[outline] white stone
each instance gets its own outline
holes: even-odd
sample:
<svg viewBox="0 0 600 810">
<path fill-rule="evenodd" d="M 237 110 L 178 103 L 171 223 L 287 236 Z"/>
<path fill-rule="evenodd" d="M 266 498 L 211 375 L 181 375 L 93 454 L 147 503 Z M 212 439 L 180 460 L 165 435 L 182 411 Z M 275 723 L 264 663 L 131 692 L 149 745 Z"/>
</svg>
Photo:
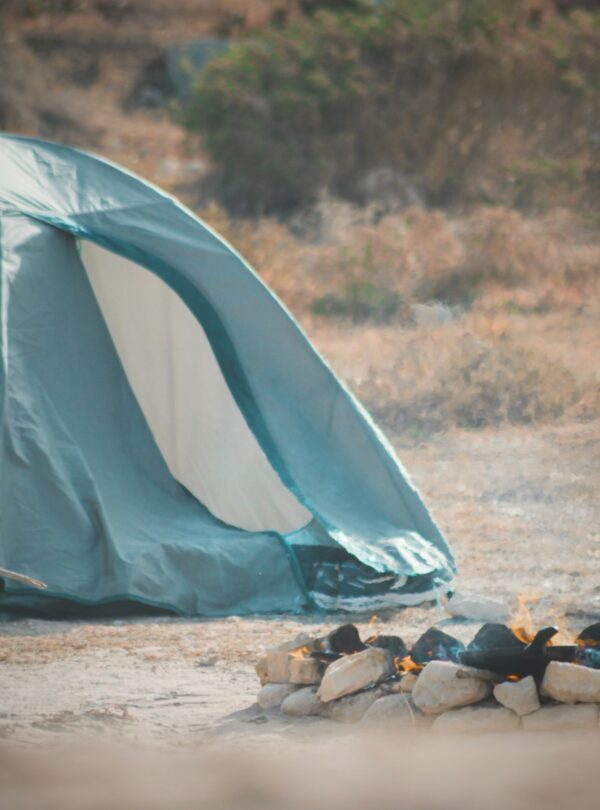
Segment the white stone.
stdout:
<svg viewBox="0 0 600 810">
<path fill-rule="evenodd" d="M 299 688 L 294 685 L 286 683 L 282 684 L 270 683 L 266 683 L 260 690 L 257 697 L 257 702 L 262 709 L 269 709 L 279 707 L 285 699 Z"/>
<path fill-rule="evenodd" d="M 405 693 L 412 693 L 413 689 L 416 684 L 418 679 L 418 675 L 413 672 L 408 672 L 402 679 L 400 683 L 400 692 Z"/>
<path fill-rule="evenodd" d="M 519 716 L 509 709 L 502 707 L 476 706 L 468 706 L 451 710 L 437 716 L 433 722 L 432 731 L 439 732 L 480 733 L 511 731 L 518 729 L 521 722 Z"/>
<path fill-rule="evenodd" d="M 494 689 L 494 696 L 499 703 L 515 712 L 518 716 L 524 716 L 532 713 L 538 710 L 540 706 L 536 684 L 532 676 L 529 676 L 518 681 L 506 681 L 495 686 Z"/>
<path fill-rule="evenodd" d="M 290 683 L 306 685 L 312 685 L 319 684 L 322 678 L 322 666 L 317 659 L 300 657 L 296 658 L 292 657 L 290 664 Z"/>
<path fill-rule="evenodd" d="M 429 662 L 419 675 L 412 692 L 412 697 L 416 706 L 427 714 L 439 714 L 452 708 L 469 705 L 479 702 L 489 696 L 492 689 L 490 683 L 477 677 L 476 671 L 473 677 L 464 677 L 469 673 L 468 669 L 450 662 L 438 661 Z M 456 676 L 460 670 L 461 677 Z"/>
<path fill-rule="evenodd" d="M 398 728 L 410 728 L 421 727 L 428 724 L 427 718 L 417 708 L 407 694 L 390 694 L 379 698 L 371 704 L 362 719 L 363 724 L 370 723 Z"/>
<path fill-rule="evenodd" d="M 314 647 L 315 640 L 304 634 L 301 634 L 293 640 L 276 646 L 271 648 L 266 651 L 267 665 L 267 680 L 272 683 L 288 683 L 290 680 L 290 666 L 293 659 L 290 653 L 298 651 L 305 647 L 309 649 Z"/>
<path fill-rule="evenodd" d="M 261 657 L 255 665 L 255 670 L 259 678 L 261 686 L 264 686 L 268 681 L 268 664 L 267 655 Z"/>
<path fill-rule="evenodd" d="M 598 723 L 598 706 L 593 704 L 563 705 L 544 706 L 536 712 L 522 718 L 523 729 L 527 731 L 545 731 L 572 730 L 596 728 Z"/>
<path fill-rule="evenodd" d="M 370 648 L 361 652 L 345 656 L 330 664 L 323 677 L 319 691 L 319 697 L 325 702 L 356 692 L 389 676 L 394 671 L 392 657 L 386 650 L 378 648 Z"/>
<path fill-rule="evenodd" d="M 596 670 L 576 664 L 564 663 L 552 661 L 547 667 L 540 692 L 546 696 L 563 703 L 574 703 L 578 702 L 591 703 L 600 703 L 600 670 Z"/>
<path fill-rule="evenodd" d="M 383 693 L 380 689 L 374 688 L 355 694 L 350 695 L 326 704 L 328 717 L 338 722 L 353 723 L 360 721 L 366 712 L 375 701 L 382 697 Z"/>
<path fill-rule="evenodd" d="M 301 688 L 286 697 L 281 706 L 281 712 L 286 715 L 293 716 L 303 716 L 318 715 L 322 713 L 324 709 L 324 705 L 317 695 L 317 689 L 314 685 L 309 687 Z"/>
<path fill-rule="evenodd" d="M 412 304 L 412 312 L 416 323 L 420 326 L 433 327 L 450 323 L 456 316 L 451 308 L 441 303 L 434 302 L 432 303 Z"/>
<path fill-rule="evenodd" d="M 482 596 L 466 594 L 455 592 L 446 604 L 446 610 L 452 616 L 484 622 L 503 622 L 508 616 L 510 611 L 508 606 L 503 602 Z"/>
</svg>

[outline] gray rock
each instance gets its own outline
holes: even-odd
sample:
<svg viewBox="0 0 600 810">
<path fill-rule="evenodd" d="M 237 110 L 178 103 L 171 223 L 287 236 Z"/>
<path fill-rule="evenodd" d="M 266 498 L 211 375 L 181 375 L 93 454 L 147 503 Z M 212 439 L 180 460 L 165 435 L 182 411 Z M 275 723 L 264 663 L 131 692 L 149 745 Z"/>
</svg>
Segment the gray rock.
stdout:
<svg viewBox="0 0 600 810">
<path fill-rule="evenodd" d="M 338 722 L 353 723 L 360 721 L 371 705 L 383 695 L 382 691 L 378 689 L 369 689 L 369 690 L 348 696 L 327 704 L 328 708 L 327 713 L 328 717 Z"/>
<path fill-rule="evenodd" d="M 267 683 L 258 691 L 257 702 L 262 709 L 267 709 L 276 708 L 280 706 L 286 698 L 299 688 L 294 685 L 286 683 Z"/>
<path fill-rule="evenodd" d="M 507 618 L 510 611 L 508 606 L 502 602 L 482 596 L 472 595 L 455 592 L 446 604 L 446 611 L 452 616 L 484 622 L 502 622 Z"/>
<path fill-rule="evenodd" d="M 432 303 L 414 304 L 411 307 L 414 319 L 419 326 L 430 327 L 445 325 L 453 321 L 456 317 L 454 311 L 449 307 L 444 304 L 436 302 L 430 302 Z"/>
<path fill-rule="evenodd" d="M 286 715 L 291 716 L 305 716 L 318 715 L 322 714 L 325 706 L 319 698 L 317 694 L 317 688 L 313 686 L 301 688 L 286 697 L 281 706 L 281 712 Z"/>
<path fill-rule="evenodd" d="M 268 681 L 268 660 L 266 654 L 259 659 L 255 665 L 255 670 L 260 682 L 261 686 L 264 686 Z"/>
<path fill-rule="evenodd" d="M 286 683 L 290 682 L 291 674 L 291 663 L 294 659 L 291 654 L 305 648 L 310 649 L 314 648 L 315 640 L 304 634 L 300 634 L 293 640 L 268 649 L 266 652 L 267 664 L 267 680 L 272 683 Z"/>
<path fill-rule="evenodd" d="M 415 704 L 420 710 L 427 714 L 439 714 L 449 709 L 477 703 L 489 696 L 492 690 L 490 683 L 477 677 L 477 672 L 473 670 L 473 677 L 467 677 L 469 670 L 463 666 L 459 666 L 450 662 L 432 661 L 425 666 L 418 678 L 412 692 L 412 697 Z M 461 676 L 457 677 L 460 670 Z"/>
<path fill-rule="evenodd" d="M 372 648 L 350 655 L 344 656 L 330 665 L 324 674 L 319 691 L 319 696 L 325 703 L 343 696 L 354 693 L 389 676 L 393 671 L 393 659 L 388 651 L 378 648 Z"/>
<path fill-rule="evenodd" d="M 322 665 L 316 659 L 308 658 L 292 658 L 289 664 L 290 675 L 289 679 L 291 683 L 307 685 L 312 685 L 319 684 L 322 678 Z"/>
<path fill-rule="evenodd" d="M 408 694 L 396 694 L 384 695 L 373 702 L 364 715 L 361 722 L 395 727 L 408 728 L 421 727 L 428 724 L 427 719 L 417 708 Z"/>
<path fill-rule="evenodd" d="M 541 689 L 543 695 L 563 703 L 600 703 L 600 670 L 596 670 L 576 664 L 564 663 L 552 661 L 547 667 Z"/>
<path fill-rule="evenodd" d="M 498 702 L 518 715 L 523 716 L 530 714 L 538 710 L 540 706 L 536 685 L 533 677 L 529 676 L 518 681 L 506 681 L 495 686 L 494 691 L 494 696 Z"/>
<path fill-rule="evenodd" d="M 521 721 L 517 714 L 504 707 L 474 706 L 469 706 L 451 710 L 437 716 L 431 729 L 436 732 L 482 733 L 487 732 L 514 731 L 519 728 Z"/>
<path fill-rule="evenodd" d="M 593 704 L 563 705 L 544 706 L 536 712 L 522 718 L 523 729 L 527 731 L 547 731 L 572 730 L 596 728 L 598 723 L 598 706 Z"/>
</svg>

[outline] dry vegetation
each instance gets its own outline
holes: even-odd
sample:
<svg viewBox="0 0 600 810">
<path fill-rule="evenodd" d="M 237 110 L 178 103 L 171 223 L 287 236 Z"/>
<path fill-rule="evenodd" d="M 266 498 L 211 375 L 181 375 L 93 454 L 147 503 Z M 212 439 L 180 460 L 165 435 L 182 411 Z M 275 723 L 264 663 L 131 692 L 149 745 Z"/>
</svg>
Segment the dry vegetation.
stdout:
<svg viewBox="0 0 600 810">
<path fill-rule="evenodd" d="M 494 128 L 494 156 L 488 170 L 511 164 L 520 183 L 526 175 L 544 197 L 544 206 L 519 211 L 497 204 L 463 206 L 445 211 L 405 204 L 386 184 L 389 176 L 378 177 L 387 194 L 360 208 L 323 194 L 316 204 L 283 223 L 274 218 L 236 219 L 214 203 L 199 203 L 197 183 L 210 165 L 200 143 L 184 134 L 166 106 L 132 108 L 128 101 L 140 77 L 164 47 L 196 37 L 242 33 L 263 25 L 286 5 L 297 16 L 297 3 L 197 0 L 32 0 L 26 3 L 7 0 L 0 10 L 0 71 L 11 78 L 0 85 L 0 126 L 62 140 L 95 149 L 177 193 L 230 240 L 283 299 L 333 365 L 386 427 L 409 436 L 452 428 L 599 418 L 600 378 L 597 361 L 600 344 L 600 242 L 597 235 L 598 215 L 594 208 L 557 208 L 546 176 L 552 165 L 526 157 L 507 128 Z M 562 31 L 554 2 L 521 4 L 525 12 Z M 578 174 L 564 175 L 577 200 Z M 589 16 L 579 20 L 587 25 L 584 43 L 593 33 Z M 580 56 L 576 47 L 567 56 L 575 65 Z M 527 36 L 537 37 L 535 25 Z"/>
<path fill-rule="evenodd" d="M 274 220 L 235 221 L 214 204 L 200 212 L 244 254 L 299 318 L 351 386 L 389 429 L 416 434 L 458 426 L 472 428 L 509 423 L 536 423 L 556 420 L 566 415 L 585 420 L 597 418 L 600 412 L 600 380 L 594 358 L 599 348 L 600 243 L 588 221 L 562 209 L 532 218 L 504 208 L 480 208 L 461 216 L 414 208 L 378 219 L 375 212 L 324 199 L 303 225 L 302 239 Z"/>
</svg>

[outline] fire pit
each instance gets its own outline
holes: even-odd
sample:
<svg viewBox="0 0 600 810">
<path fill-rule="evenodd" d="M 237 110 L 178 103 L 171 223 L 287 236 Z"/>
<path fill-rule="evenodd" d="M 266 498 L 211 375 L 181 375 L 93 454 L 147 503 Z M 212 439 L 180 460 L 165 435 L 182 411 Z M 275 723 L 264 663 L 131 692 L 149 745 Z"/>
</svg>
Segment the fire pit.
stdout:
<svg viewBox="0 0 600 810">
<path fill-rule="evenodd" d="M 300 637 L 267 651 L 256 667 L 262 685 L 257 700 L 263 711 L 278 710 L 286 716 L 316 715 L 345 722 L 381 721 L 399 726 L 430 726 L 435 730 L 474 730 L 584 728 L 599 726 L 600 682 L 600 623 L 587 628 L 569 645 L 553 645 L 557 627 L 544 627 L 534 635 L 499 624 L 484 624 L 468 646 L 436 628 L 430 628 L 409 648 L 400 636 L 375 635 L 363 641 L 353 624 L 342 625 L 323 638 Z"/>
</svg>

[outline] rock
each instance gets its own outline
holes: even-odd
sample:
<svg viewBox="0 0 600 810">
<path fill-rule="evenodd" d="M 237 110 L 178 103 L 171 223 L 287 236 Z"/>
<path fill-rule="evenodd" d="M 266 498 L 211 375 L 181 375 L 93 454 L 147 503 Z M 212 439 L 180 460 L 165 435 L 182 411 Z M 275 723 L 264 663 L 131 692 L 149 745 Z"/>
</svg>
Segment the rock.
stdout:
<svg viewBox="0 0 600 810">
<path fill-rule="evenodd" d="M 517 681 L 506 681 L 495 686 L 494 691 L 494 696 L 498 702 L 518 715 L 522 716 L 530 714 L 538 710 L 540 706 L 536 685 L 532 675 Z"/>
<path fill-rule="evenodd" d="M 451 322 L 455 319 L 456 315 L 452 308 L 440 303 L 434 302 L 431 303 L 413 304 L 411 308 L 414 319 L 417 325 L 427 327 L 435 327 L 441 325 L 445 325 Z"/>
<path fill-rule="evenodd" d="M 542 684 L 541 693 L 546 696 L 563 703 L 574 703 L 578 702 L 591 703 L 600 703 L 600 671 L 575 664 L 551 661 L 546 670 Z"/>
<path fill-rule="evenodd" d="M 317 688 L 313 686 L 299 689 L 286 697 L 281 706 L 281 712 L 286 715 L 291 716 L 303 716 L 318 715 L 322 713 L 324 709 L 324 705 L 317 695 Z"/>
<path fill-rule="evenodd" d="M 297 686 L 286 683 L 266 683 L 260 690 L 257 697 L 257 702 L 262 709 L 278 708 L 287 697 L 297 690 Z"/>
<path fill-rule="evenodd" d="M 289 665 L 290 673 L 289 679 L 290 683 L 305 685 L 312 685 L 319 684 L 322 678 L 323 666 L 320 662 L 315 659 L 309 658 L 292 658 Z"/>
<path fill-rule="evenodd" d="M 452 616 L 484 622 L 503 622 L 508 616 L 510 611 L 506 604 L 499 601 L 482 596 L 472 595 L 455 592 L 446 604 L 446 610 Z"/>
<path fill-rule="evenodd" d="M 365 713 L 374 702 L 384 695 L 380 689 L 370 689 L 363 692 L 347 696 L 338 700 L 329 703 L 327 713 L 328 717 L 338 722 L 355 723 L 361 720 Z"/>
<path fill-rule="evenodd" d="M 479 630 L 468 646 L 468 651 L 486 651 L 499 648 L 518 650 L 523 649 L 526 645 L 516 636 L 512 630 L 505 625 L 496 623 L 485 623 Z"/>
<path fill-rule="evenodd" d="M 410 693 L 413 689 L 418 677 L 416 673 L 410 672 L 404 675 L 400 680 L 385 681 L 382 685 L 383 691 L 387 694 Z"/>
<path fill-rule="evenodd" d="M 293 640 L 271 648 L 266 651 L 267 663 L 267 678 L 270 683 L 286 683 L 290 681 L 291 672 L 290 667 L 293 658 L 290 653 L 306 648 L 308 650 L 314 649 L 315 641 L 302 633 Z"/>
<path fill-rule="evenodd" d="M 361 641 L 358 630 L 354 624 L 345 624 L 337 628 L 327 635 L 327 640 L 328 646 L 331 652 L 341 654 L 351 654 L 362 651 L 366 649 L 366 645 Z"/>
<path fill-rule="evenodd" d="M 411 654 L 411 658 L 415 663 L 423 665 L 435 660 L 448 661 L 458 661 L 460 652 L 464 649 L 464 645 L 457 639 L 432 626 L 420 637 L 414 645 Z"/>
<path fill-rule="evenodd" d="M 392 657 L 387 651 L 377 648 L 371 648 L 364 651 L 343 657 L 332 663 L 327 669 L 323 677 L 319 691 L 319 697 L 325 702 L 356 692 L 389 676 L 394 670 Z"/>
<path fill-rule="evenodd" d="M 255 670 L 259 679 L 261 686 L 264 686 L 268 681 L 268 660 L 266 655 L 261 657 L 255 665 Z"/>
<path fill-rule="evenodd" d="M 451 710 L 437 716 L 433 723 L 432 730 L 436 732 L 449 732 L 472 733 L 511 731 L 518 729 L 521 722 L 519 716 L 505 707 L 473 706 L 468 706 Z"/>
<path fill-rule="evenodd" d="M 527 731 L 548 731 L 596 728 L 598 723 L 598 706 L 591 704 L 581 704 L 577 705 L 554 705 L 544 706 L 536 712 L 522 718 L 523 729 Z"/>
<path fill-rule="evenodd" d="M 479 679 L 474 669 L 472 678 L 463 676 L 469 671 L 466 667 L 443 661 L 432 661 L 422 670 L 412 691 L 412 697 L 416 706 L 427 714 L 439 714 L 449 709 L 479 702 L 489 696 L 492 690 L 490 683 L 484 680 Z M 460 670 L 462 677 L 457 677 Z"/>
<path fill-rule="evenodd" d="M 405 694 L 389 694 L 379 698 L 373 702 L 364 715 L 361 722 L 388 726 L 412 728 L 427 725 L 427 718 L 419 711 L 410 698 Z"/>
<path fill-rule="evenodd" d="M 418 678 L 417 673 L 413 672 L 408 672 L 402 679 L 400 683 L 400 692 L 405 693 L 412 693 L 413 689 L 417 682 Z"/>
</svg>

